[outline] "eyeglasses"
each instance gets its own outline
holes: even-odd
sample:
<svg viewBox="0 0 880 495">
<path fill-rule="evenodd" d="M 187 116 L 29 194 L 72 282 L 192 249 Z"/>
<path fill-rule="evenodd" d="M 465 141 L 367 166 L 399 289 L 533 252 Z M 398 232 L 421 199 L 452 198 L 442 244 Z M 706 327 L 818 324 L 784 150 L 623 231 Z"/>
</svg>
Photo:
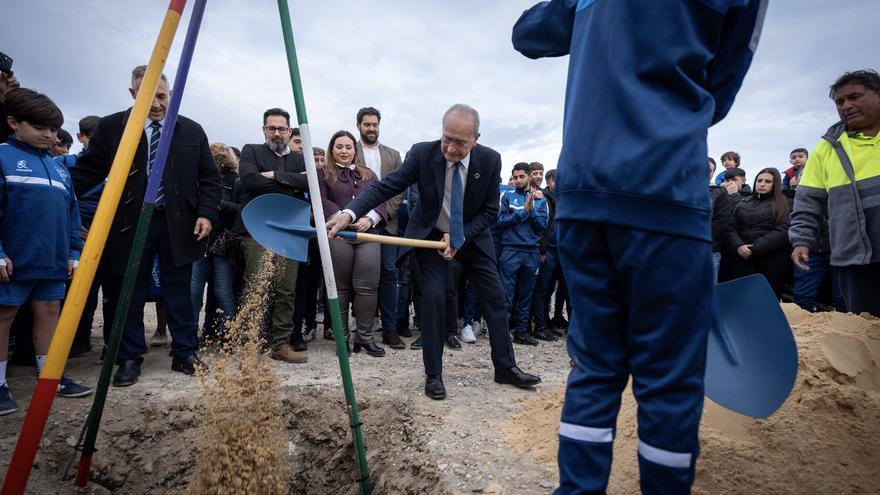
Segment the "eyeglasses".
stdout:
<svg viewBox="0 0 880 495">
<path fill-rule="evenodd" d="M 466 140 L 456 139 L 451 138 L 445 135 L 441 136 L 441 142 L 445 145 L 449 146 L 453 146 L 457 148 L 464 148 L 468 146 L 470 142 Z"/>
<path fill-rule="evenodd" d="M 264 126 L 263 129 L 266 132 L 270 134 L 275 134 L 276 132 L 281 134 L 285 134 L 289 132 L 291 128 L 287 127 Z"/>
</svg>

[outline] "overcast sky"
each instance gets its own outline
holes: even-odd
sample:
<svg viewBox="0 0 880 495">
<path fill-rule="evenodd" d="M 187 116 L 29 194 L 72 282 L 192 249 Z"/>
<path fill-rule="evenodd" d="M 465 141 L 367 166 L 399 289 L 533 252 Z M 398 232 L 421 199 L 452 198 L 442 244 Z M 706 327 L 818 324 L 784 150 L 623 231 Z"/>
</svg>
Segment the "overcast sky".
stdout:
<svg viewBox="0 0 880 495">
<path fill-rule="evenodd" d="M 481 111 L 481 143 L 501 151 L 507 170 L 517 161 L 538 161 L 554 169 L 561 144 L 563 103 L 568 58 L 529 60 L 514 51 L 510 41 L 512 25 L 533 0 L 447 0 L 443 2 L 375 0 L 370 2 L 290 0 L 292 19 L 314 145 L 324 147 L 334 131 L 345 128 L 355 133 L 355 113 L 362 106 L 376 106 L 383 114 L 380 140 L 404 153 L 415 142 L 439 138 L 441 115 L 450 104 L 464 101 Z M 758 52 L 729 117 L 709 131 L 709 151 L 716 159 L 727 150 L 739 151 L 751 182 L 754 172 L 765 166 L 787 167 L 788 151 L 801 146 L 809 148 L 838 117 L 826 89 L 843 71 L 878 66 L 877 43 L 878 3 L 874 0 L 858 0 L 846 2 L 775 0 L 770 3 Z M 132 104 L 128 91 L 130 68 L 148 61 L 168 3 L 161 0 L 8 0 L 4 3 L 0 50 L 16 59 L 13 67 L 22 84 L 50 95 L 65 112 L 65 128 L 74 135 L 78 119 L 88 114 L 107 115 Z M 220 141 L 235 146 L 262 141 L 261 112 L 276 105 L 295 113 L 276 2 L 268 0 L 209 0 L 180 112 L 202 123 L 211 141 Z M 192 7 L 189 1 L 164 72 L 173 80 Z M 664 165 L 661 156 L 656 163 L 645 163 L 646 170 Z"/>
</svg>

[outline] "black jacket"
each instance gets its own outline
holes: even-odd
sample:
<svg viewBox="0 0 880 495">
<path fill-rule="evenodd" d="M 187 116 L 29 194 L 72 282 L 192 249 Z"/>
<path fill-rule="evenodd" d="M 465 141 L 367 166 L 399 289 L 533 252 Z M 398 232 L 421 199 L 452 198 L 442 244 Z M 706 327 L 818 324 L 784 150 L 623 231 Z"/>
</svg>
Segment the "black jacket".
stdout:
<svg viewBox="0 0 880 495">
<path fill-rule="evenodd" d="M 218 220 L 221 192 L 220 175 L 213 159 L 205 133 L 199 123 L 179 115 L 174 131 L 171 147 L 164 171 L 165 214 L 168 222 L 168 233 L 175 266 L 182 266 L 201 257 L 205 252 L 207 239 L 197 242 L 193 232 L 197 218 L 203 217 L 216 224 Z M 146 135 L 142 130 L 140 139 L 104 251 L 104 260 L 115 275 L 124 275 L 146 189 L 148 150 Z M 78 160 L 71 172 L 75 191 L 78 196 L 84 194 L 107 177 L 121 140 L 131 109 L 101 118 L 87 149 Z"/>
<path fill-rule="evenodd" d="M 543 188 L 542 192 L 547 201 L 549 211 L 547 228 L 546 228 L 542 237 L 540 248 L 540 254 L 545 255 L 548 247 L 552 248 L 556 248 L 556 238 L 554 234 L 555 220 L 555 198 L 553 194 L 548 188 Z"/>
<path fill-rule="evenodd" d="M 767 195 L 755 194 L 742 200 L 735 208 L 732 222 L 726 234 L 727 243 L 734 250 L 743 244 L 754 244 L 751 248 L 753 255 L 759 256 L 789 246 L 788 231 L 790 222 L 788 214 L 783 215 L 779 220 L 775 220 L 773 215 L 771 198 Z"/>
<path fill-rule="evenodd" d="M 712 202 L 712 222 L 711 226 L 713 243 L 712 250 L 718 253 L 722 247 L 724 235 L 731 223 L 733 216 L 733 205 L 730 199 L 730 196 L 725 188 L 712 185 L 710 188 L 710 195 Z"/>
<path fill-rule="evenodd" d="M 241 209 L 245 207 L 251 200 L 263 194 L 276 193 L 282 194 L 305 200 L 305 194 L 308 190 L 308 184 L 303 154 L 292 151 L 280 157 L 271 150 L 267 144 L 247 144 L 242 149 L 239 166 L 239 175 L 241 183 L 241 189 L 239 197 Z M 241 234 L 248 234 L 248 232 L 239 214 L 232 231 Z M 275 171 L 275 176 L 274 180 L 263 177 L 261 172 Z"/>
<path fill-rule="evenodd" d="M 418 184 L 418 199 L 408 221 L 405 237 L 415 239 L 426 239 L 432 231 L 440 213 L 444 192 L 446 163 L 438 141 L 416 143 L 407 154 L 401 166 L 378 182 L 373 184 L 346 206 L 359 218 L 371 209 L 401 193 L 414 184 Z M 498 185 L 500 181 L 501 163 L 500 153 L 477 143 L 471 151 L 463 202 L 463 215 L 465 244 L 472 242 L 484 253 L 495 261 L 495 250 L 489 227 L 497 222 L 500 197 Z M 400 258 L 412 248 L 402 247 L 398 252 Z"/>
</svg>

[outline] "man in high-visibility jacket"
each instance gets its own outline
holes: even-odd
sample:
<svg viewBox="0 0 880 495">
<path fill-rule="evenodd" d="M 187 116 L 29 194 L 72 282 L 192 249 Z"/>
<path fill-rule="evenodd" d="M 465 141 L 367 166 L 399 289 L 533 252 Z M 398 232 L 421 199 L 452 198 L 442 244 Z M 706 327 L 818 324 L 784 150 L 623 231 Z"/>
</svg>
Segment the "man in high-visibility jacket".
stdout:
<svg viewBox="0 0 880 495">
<path fill-rule="evenodd" d="M 789 235 L 793 248 L 792 258 L 798 268 L 809 270 L 805 262 L 818 241 L 824 216 L 827 214 L 831 250 L 830 263 L 838 268 L 838 281 L 849 311 L 856 313 L 867 312 L 880 317 L 880 297 L 875 289 L 880 278 L 880 74 L 873 70 L 860 70 L 845 73 L 830 87 L 830 96 L 835 104 L 841 121 L 831 127 L 815 146 L 803 171 L 796 194 Z"/>
</svg>

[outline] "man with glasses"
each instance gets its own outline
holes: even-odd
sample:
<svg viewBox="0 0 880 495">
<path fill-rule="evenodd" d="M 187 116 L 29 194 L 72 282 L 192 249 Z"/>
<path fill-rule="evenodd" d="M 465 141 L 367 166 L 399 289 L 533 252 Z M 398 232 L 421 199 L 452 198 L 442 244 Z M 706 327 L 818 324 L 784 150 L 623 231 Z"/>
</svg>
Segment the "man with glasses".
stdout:
<svg viewBox="0 0 880 495">
<path fill-rule="evenodd" d="M 517 367 L 510 335 L 507 328 L 507 307 L 497 269 L 494 246 L 488 228 L 497 221 L 501 164 L 500 153 L 476 143 L 479 136 L 479 113 L 469 105 L 455 104 L 445 113 L 442 122 L 442 136 L 440 140 L 415 144 L 400 167 L 364 191 L 343 210 L 346 214 L 338 215 L 327 224 L 331 237 L 371 209 L 401 193 L 414 184 L 418 184 L 419 200 L 409 216 L 405 237 L 415 239 L 444 240 L 448 246 L 441 250 L 420 249 L 415 252 L 420 272 L 422 293 L 420 315 L 426 378 L 425 395 L 439 401 L 447 396 L 442 379 L 442 356 L 446 331 L 446 298 L 450 261 L 457 260 L 481 293 L 487 295 L 484 299 L 496 382 L 528 388 L 540 383 L 540 378 L 522 371 Z M 399 256 L 405 256 L 410 248 L 401 248 Z"/>
<path fill-rule="evenodd" d="M 262 144 L 247 144 L 242 149 L 239 167 L 239 173 L 242 186 L 240 199 L 243 207 L 256 197 L 264 194 L 277 193 L 295 197 L 304 200 L 304 193 L 308 191 L 303 154 L 292 151 L 289 145 L 291 136 L 290 119 L 288 112 L 279 108 L 273 108 L 264 112 L 262 129 L 266 141 Z M 289 344 L 293 326 L 293 316 L 298 263 L 285 258 L 277 257 L 278 268 L 275 274 L 272 299 L 274 303 L 269 334 L 270 358 L 286 362 L 299 363 L 307 361 L 306 353 L 295 351 Z M 261 260 L 266 250 L 249 235 L 239 215 L 233 230 L 242 236 L 241 244 L 245 255 L 245 287 L 255 283 L 261 272 Z"/>
</svg>

